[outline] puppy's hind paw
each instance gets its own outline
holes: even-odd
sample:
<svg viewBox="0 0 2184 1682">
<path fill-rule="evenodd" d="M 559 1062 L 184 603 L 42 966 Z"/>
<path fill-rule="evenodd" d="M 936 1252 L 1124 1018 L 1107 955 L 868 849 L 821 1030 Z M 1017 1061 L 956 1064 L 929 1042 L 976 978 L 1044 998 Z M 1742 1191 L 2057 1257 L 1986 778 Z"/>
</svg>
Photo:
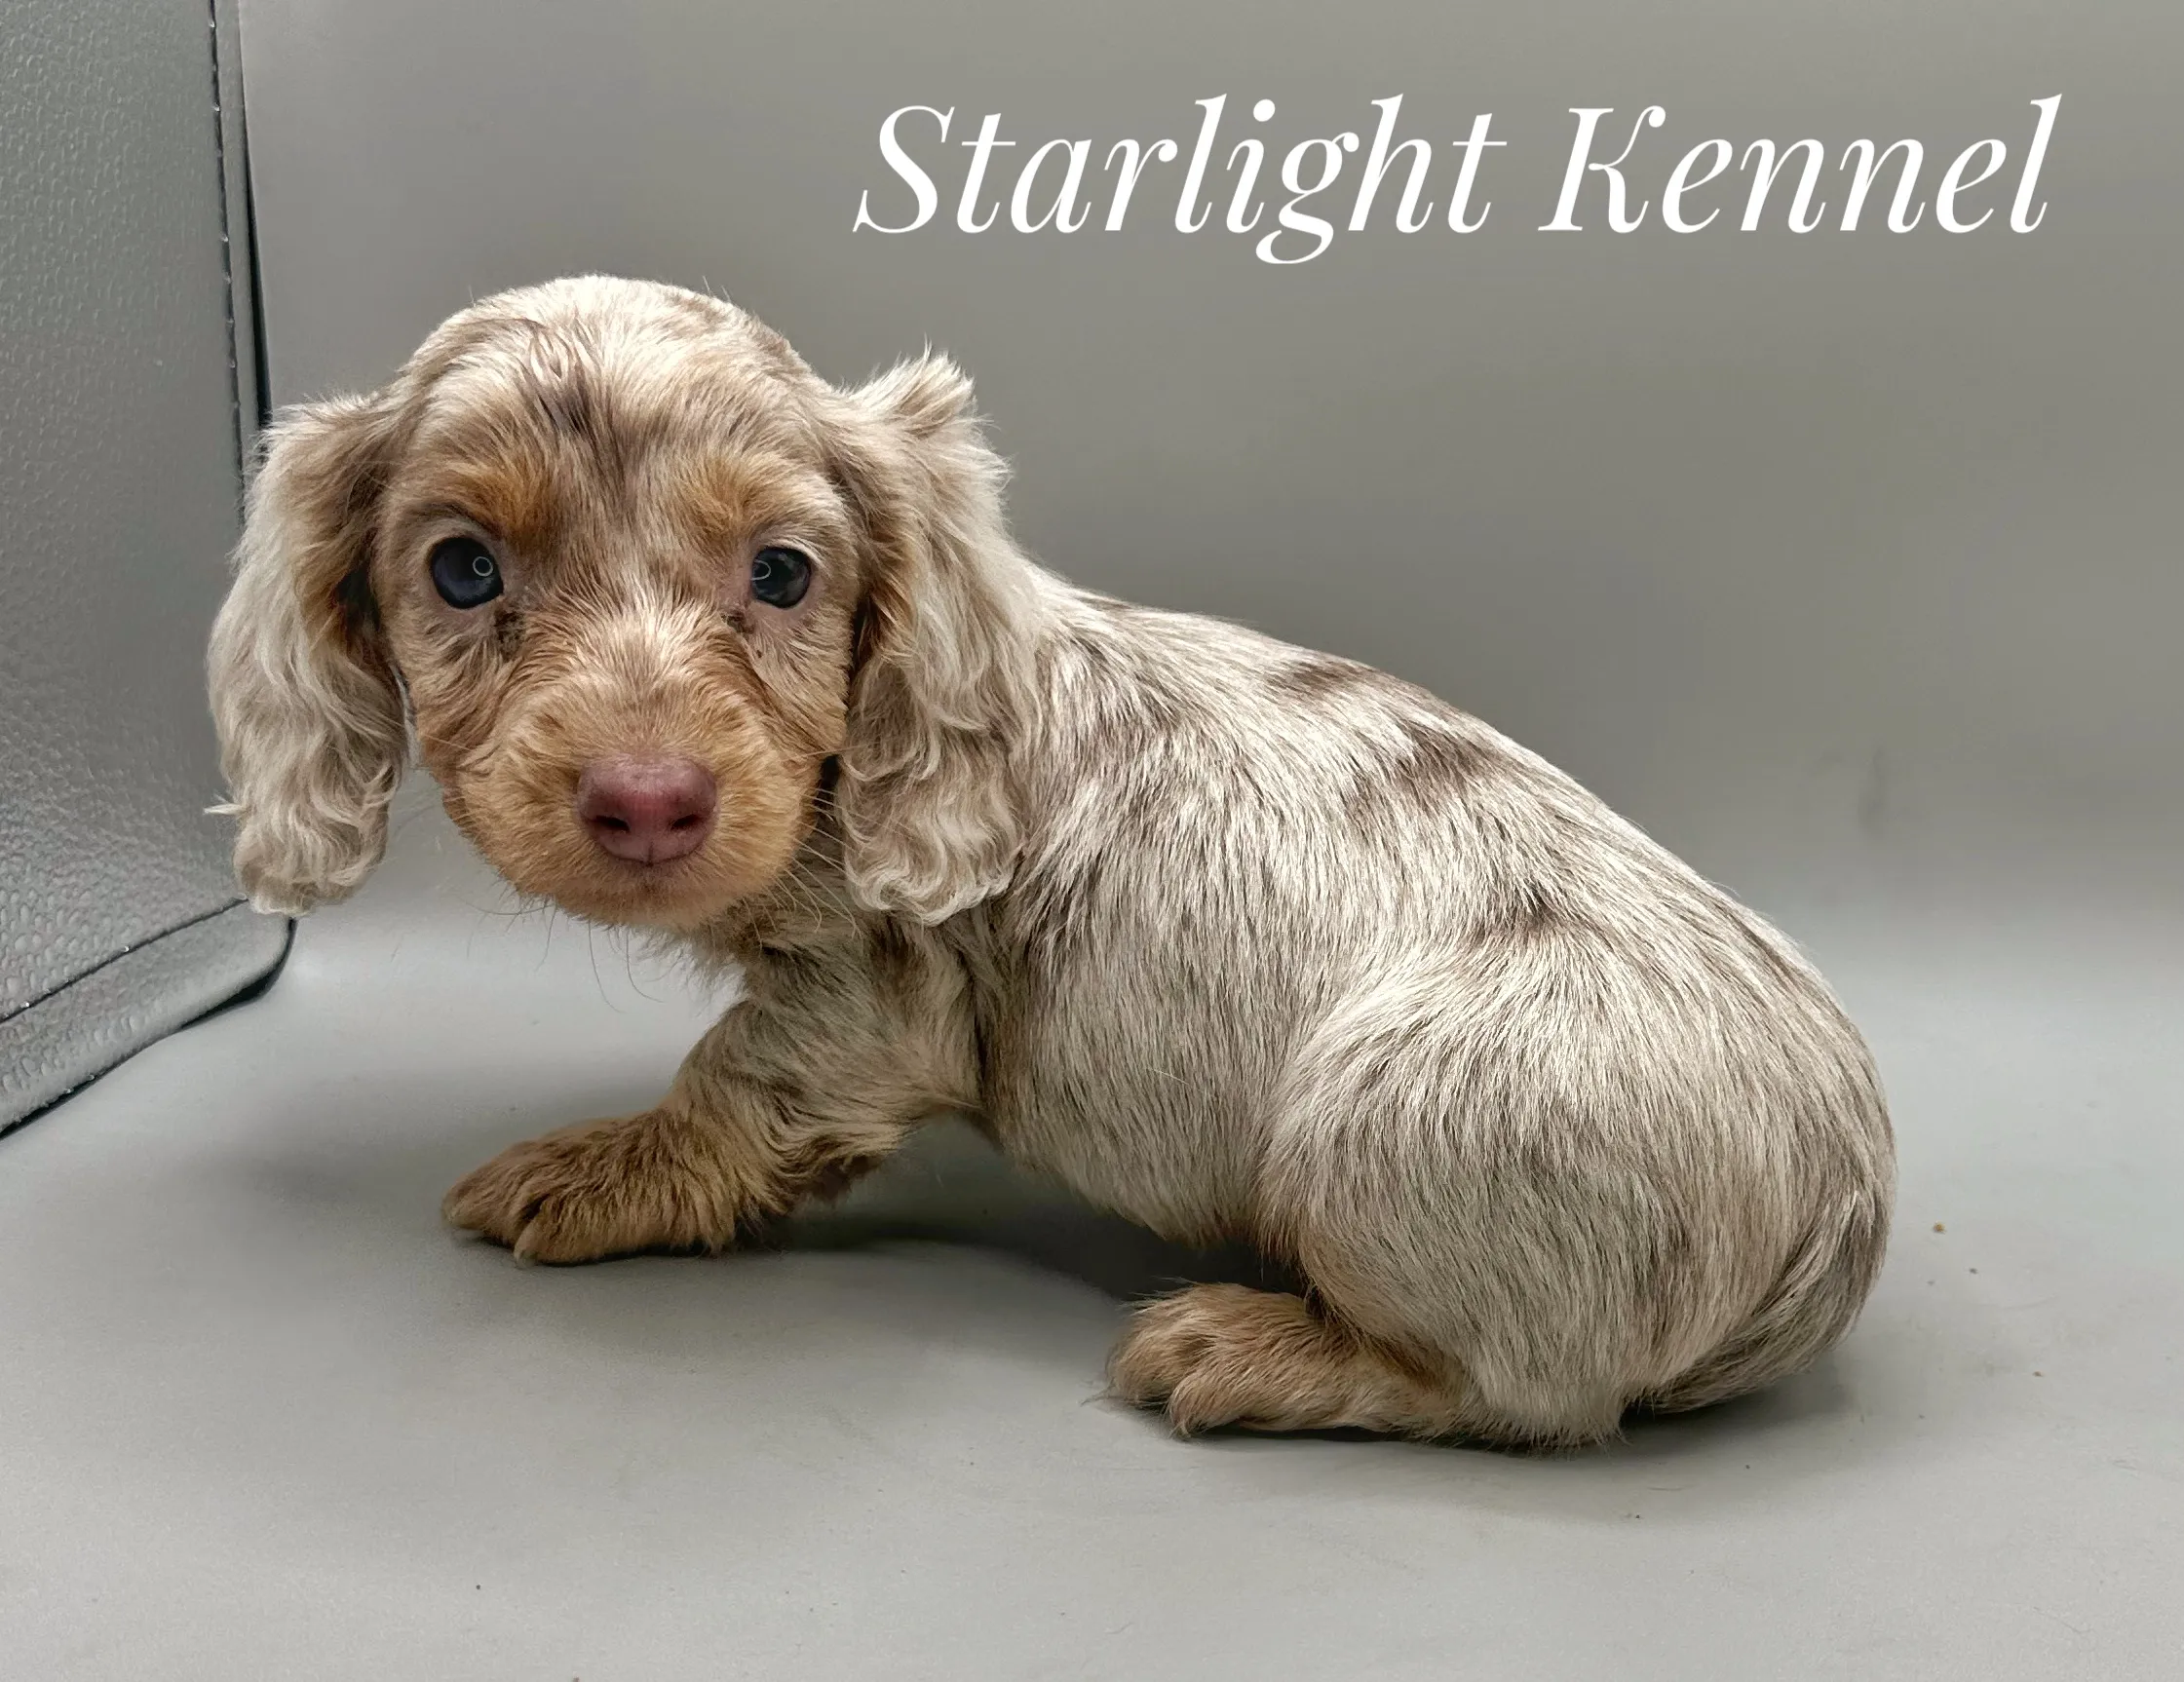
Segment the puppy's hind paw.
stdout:
<svg viewBox="0 0 2184 1682">
<path fill-rule="evenodd" d="M 1174 1431 L 1185 1435 L 1225 1426 L 1273 1431 L 1355 1429 L 1429 1436 L 1446 1434 L 1456 1423 L 1452 1396 L 1397 1368 L 1295 1296 L 1226 1284 L 1201 1284 L 1153 1302 L 1140 1309 L 1111 1357 L 1108 1375 L 1115 1395 L 1136 1406 L 1164 1408 Z"/>
</svg>

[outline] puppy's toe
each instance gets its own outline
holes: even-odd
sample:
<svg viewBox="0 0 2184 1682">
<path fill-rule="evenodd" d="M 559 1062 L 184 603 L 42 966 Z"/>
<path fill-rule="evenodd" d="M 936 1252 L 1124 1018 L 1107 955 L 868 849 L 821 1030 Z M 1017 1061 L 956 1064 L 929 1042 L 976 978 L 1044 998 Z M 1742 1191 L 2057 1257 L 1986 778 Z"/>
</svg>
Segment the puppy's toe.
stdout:
<svg viewBox="0 0 2184 1682">
<path fill-rule="evenodd" d="M 655 1151 L 632 1147 L 641 1120 L 587 1124 L 515 1145 L 460 1180 L 443 1199 L 442 1215 L 449 1223 L 510 1247 L 520 1260 L 572 1264 L 645 1249 L 702 1247 L 714 1240 L 712 1200 L 692 1195 L 693 1186 Z"/>
<path fill-rule="evenodd" d="M 1300 1297 L 1227 1284 L 1194 1286 L 1142 1308 L 1110 1357 L 1109 1378 L 1116 1395 L 1138 1406 L 1164 1408 L 1172 1427 L 1182 1435 L 1230 1425 L 1265 1430 L 1307 1430 L 1350 1427 L 1437 1436 L 1454 1429 L 1457 1417 L 1454 1388 L 1399 1369 L 1312 1310 Z"/>
<path fill-rule="evenodd" d="M 441 1213 L 449 1224 L 510 1245 L 523 1223 L 517 1213 L 525 1175 L 522 1165 L 533 1146 L 530 1142 L 512 1147 L 464 1176 L 444 1195 Z"/>
<path fill-rule="evenodd" d="M 1110 1357 L 1109 1378 L 1115 1395 L 1136 1406 L 1165 1408 L 1174 1429 L 1185 1434 L 1245 1419 L 1255 1393 L 1267 1387 L 1263 1346 L 1270 1323 L 1290 1322 L 1308 1311 L 1300 1300 L 1231 1284 L 1193 1286 L 1141 1307 Z"/>
</svg>

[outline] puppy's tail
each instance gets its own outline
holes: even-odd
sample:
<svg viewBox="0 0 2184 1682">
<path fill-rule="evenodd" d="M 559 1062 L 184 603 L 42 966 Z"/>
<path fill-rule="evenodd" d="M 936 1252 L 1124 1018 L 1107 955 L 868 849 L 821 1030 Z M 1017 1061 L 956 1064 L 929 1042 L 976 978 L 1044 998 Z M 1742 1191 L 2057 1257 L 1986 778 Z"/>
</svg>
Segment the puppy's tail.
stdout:
<svg viewBox="0 0 2184 1682">
<path fill-rule="evenodd" d="M 1887 1196 L 1866 1188 L 1850 1194 L 1810 1228 L 1774 1287 L 1749 1319 L 1706 1357 L 1656 1393 L 1641 1398 L 1639 1405 L 1652 1412 L 1687 1411 L 1754 1391 L 1804 1367 L 1842 1337 L 1855 1321 L 1880 1270 L 1886 1246 L 1891 1211 Z"/>
</svg>

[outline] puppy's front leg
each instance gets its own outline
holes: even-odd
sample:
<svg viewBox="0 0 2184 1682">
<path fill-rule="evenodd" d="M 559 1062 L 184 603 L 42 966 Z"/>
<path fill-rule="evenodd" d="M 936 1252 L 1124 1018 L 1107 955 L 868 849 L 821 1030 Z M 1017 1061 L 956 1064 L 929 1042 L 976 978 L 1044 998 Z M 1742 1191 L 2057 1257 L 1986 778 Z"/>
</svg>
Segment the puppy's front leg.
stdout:
<svg viewBox="0 0 2184 1682">
<path fill-rule="evenodd" d="M 835 1191 L 892 1152 L 915 1124 L 938 1111 L 972 1101 L 942 1021 L 835 978 L 820 997 L 747 1000 L 732 1010 L 688 1055 L 664 1102 L 638 1115 L 584 1123 L 513 1146 L 457 1183 L 442 1203 L 448 1221 L 510 1246 L 520 1259 L 568 1264 L 645 1249 L 721 1249 L 753 1218 L 785 1212 L 809 1196 Z"/>
</svg>

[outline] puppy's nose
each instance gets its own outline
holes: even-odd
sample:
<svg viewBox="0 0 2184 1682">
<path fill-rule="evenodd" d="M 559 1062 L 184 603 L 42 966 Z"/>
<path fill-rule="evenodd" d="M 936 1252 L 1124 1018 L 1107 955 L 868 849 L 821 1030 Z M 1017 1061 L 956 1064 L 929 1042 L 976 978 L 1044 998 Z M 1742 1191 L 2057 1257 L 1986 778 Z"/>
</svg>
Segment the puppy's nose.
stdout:
<svg viewBox="0 0 2184 1682">
<path fill-rule="evenodd" d="M 682 858 L 698 850 L 712 827 L 717 800 L 715 782 L 705 768 L 689 758 L 646 758 L 620 756 L 592 762 L 581 775 L 576 795 L 576 815 L 598 846 L 613 857 L 641 863 L 659 863 Z"/>
</svg>

